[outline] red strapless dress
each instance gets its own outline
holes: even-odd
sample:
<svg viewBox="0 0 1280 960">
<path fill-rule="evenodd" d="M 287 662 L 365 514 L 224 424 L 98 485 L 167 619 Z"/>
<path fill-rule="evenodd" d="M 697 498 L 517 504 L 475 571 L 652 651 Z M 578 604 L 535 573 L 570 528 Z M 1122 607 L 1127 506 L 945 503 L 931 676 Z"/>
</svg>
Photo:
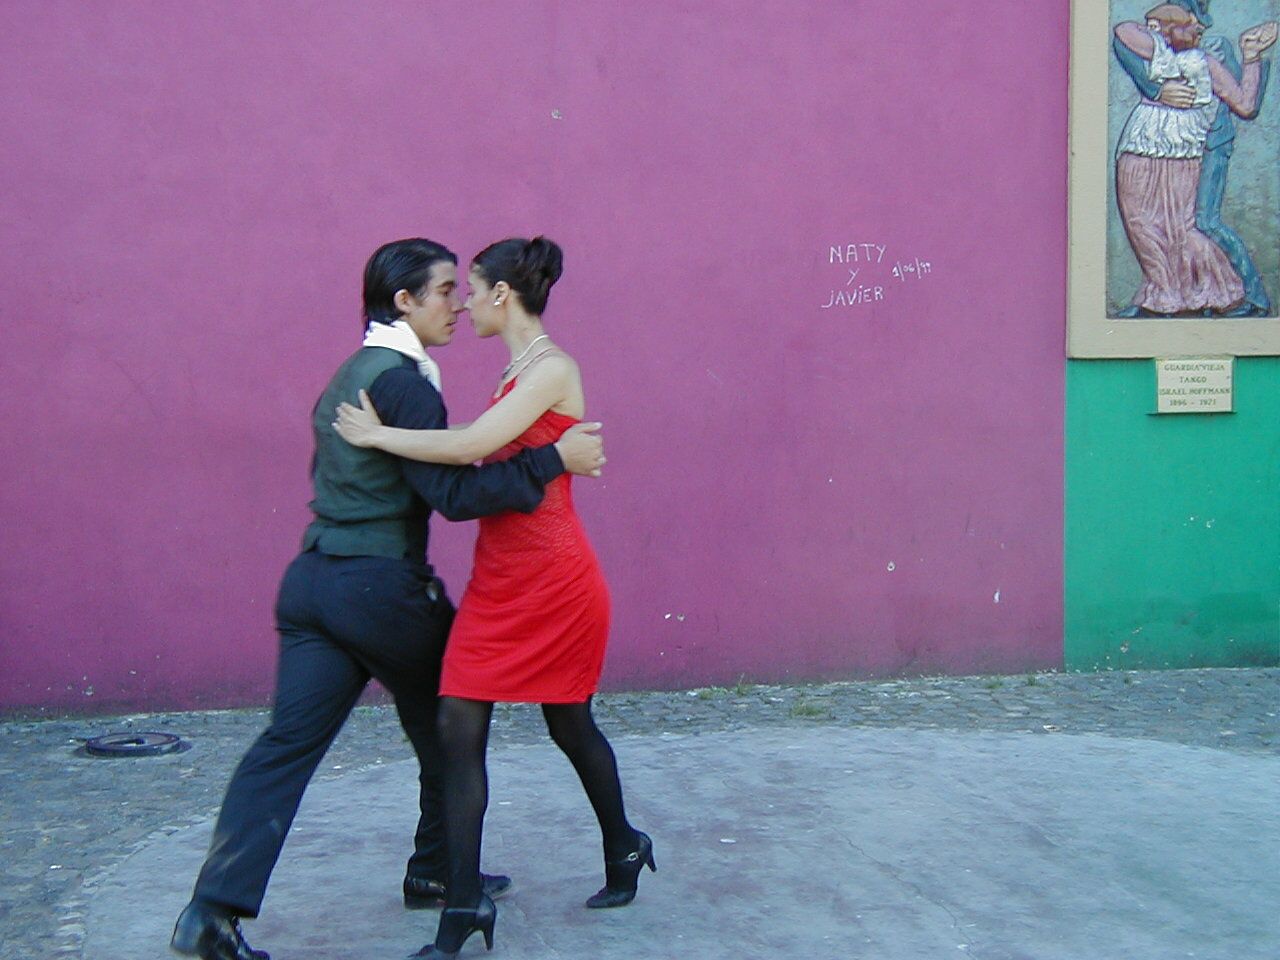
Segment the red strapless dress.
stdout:
<svg viewBox="0 0 1280 960">
<path fill-rule="evenodd" d="M 604 659 L 610 616 L 609 590 L 572 502 L 571 475 L 565 473 L 548 484 L 543 501 L 532 514 L 508 512 L 480 519 L 472 576 L 462 598 L 444 655 L 440 695 L 478 700 L 550 703 L 581 703 L 596 691 Z M 508 458 L 525 448 L 555 442 L 578 419 L 547 410 L 520 437 L 486 459 L 486 463 Z M 515 385 L 513 379 L 490 404 L 495 403 Z"/>
</svg>

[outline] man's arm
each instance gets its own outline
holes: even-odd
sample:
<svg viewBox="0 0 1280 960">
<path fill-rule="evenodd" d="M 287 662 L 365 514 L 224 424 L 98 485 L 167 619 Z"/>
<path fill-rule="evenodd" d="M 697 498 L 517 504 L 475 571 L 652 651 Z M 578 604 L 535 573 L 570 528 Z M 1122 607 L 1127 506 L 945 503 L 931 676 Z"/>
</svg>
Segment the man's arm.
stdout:
<svg viewBox="0 0 1280 960">
<path fill-rule="evenodd" d="M 1172 107 L 1184 109 L 1193 107 L 1195 98 L 1195 88 L 1185 82 L 1175 79 L 1165 80 L 1158 83 L 1149 77 L 1149 62 L 1124 43 L 1119 36 L 1113 36 L 1113 51 L 1117 59 L 1137 88 L 1140 94 L 1146 98 Z"/>
<path fill-rule="evenodd" d="M 482 466 L 456 466 L 401 460 L 401 468 L 407 481 L 429 506 L 450 520 L 468 520 L 505 511 L 532 512 L 542 501 L 546 484 L 565 471 L 565 466 L 553 445 L 526 450 L 507 460 Z M 447 427 L 446 411 L 439 393 L 422 377 L 406 367 L 384 371 L 370 387 L 368 392 L 384 424 L 409 429 L 443 429 Z"/>
<path fill-rule="evenodd" d="M 1117 37 L 1113 36 L 1113 51 L 1120 64 L 1137 87 L 1140 93 L 1149 100 L 1156 100 L 1161 86 L 1148 76 L 1149 61 L 1139 56 Z"/>
</svg>

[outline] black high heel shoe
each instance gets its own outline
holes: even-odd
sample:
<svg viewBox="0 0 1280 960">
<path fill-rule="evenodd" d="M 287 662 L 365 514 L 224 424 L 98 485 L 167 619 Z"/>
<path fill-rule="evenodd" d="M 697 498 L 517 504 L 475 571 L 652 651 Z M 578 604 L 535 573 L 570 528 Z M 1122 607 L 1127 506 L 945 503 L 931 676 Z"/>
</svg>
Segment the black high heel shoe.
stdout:
<svg viewBox="0 0 1280 960">
<path fill-rule="evenodd" d="M 648 866 L 651 871 L 656 872 L 652 840 L 647 834 L 637 831 L 638 845 L 636 850 L 619 860 L 605 862 L 606 886 L 586 901 L 586 908 L 597 909 L 618 907 L 628 905 L 636 896 L 639 876 L 644 866 Z"/>
<path fill-rule="evenodd" d="M 470 935 L 478 931 L 483 935 L 487 950 L 492 950 L 497 911 L 493 899 L 482 893 L 477 908 L 446 908 L 442 911 L 435 942 L 425 946 L 409 958 L 437 958 L 443 960 L 456 957 Z"/>
</svg>

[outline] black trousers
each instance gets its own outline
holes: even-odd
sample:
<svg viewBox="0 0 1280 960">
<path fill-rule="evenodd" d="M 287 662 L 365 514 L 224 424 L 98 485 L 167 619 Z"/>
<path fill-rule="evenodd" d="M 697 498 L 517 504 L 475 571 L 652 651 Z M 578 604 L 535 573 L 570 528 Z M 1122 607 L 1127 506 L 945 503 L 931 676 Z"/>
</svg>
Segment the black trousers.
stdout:
<svg viewBox="0 0 1280 960">
<path fill-rule="evenodd" d="M 438 687 L 442 655 L 455 611 L 441 584 L 422 563 L 378 557 L 335 557 L 307 551 L 292 561 L 281 583 L 276 610 L 280 649 L 272 722 L 247 752 L 229 782 L 208 855 L 197 880 L 194 897 L 246 917 L 257 916 L 271 873 L 310 778 L 372 676 L 392 693 L 398 715 L 420 763 L 420 818 L 408 870 L 411 875 L 444 880 L 448 873 L 442 821 L 440 755 L 435 742 Z"/>
</svg>

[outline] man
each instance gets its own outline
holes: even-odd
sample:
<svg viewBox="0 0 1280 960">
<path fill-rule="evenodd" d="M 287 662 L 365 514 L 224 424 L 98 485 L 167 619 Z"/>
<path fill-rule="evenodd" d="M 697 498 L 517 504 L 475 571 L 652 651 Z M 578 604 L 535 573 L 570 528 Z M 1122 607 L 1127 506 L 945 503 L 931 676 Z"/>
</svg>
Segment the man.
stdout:
<svg viewBox="0 0 1280 960">
<path fill-rule="evenodd" d="M 1261 277 L 1242 239 L 1222 221 L 1222 206 L 1229 163 L 1234 149 L 1235 123 L 1231 110 L 1220 102 L 1206 140 L 1197 195 L 1196 227 L 1220 247 L 1244 283 L 1245 297 L 1243 302 L 1226 313 L 1227 317 L 1261 317 L 1271 313 L 1271 304 Z M 1113 50 L 1120 63 L 1144 97 L 1171 107 L 1185 109 L 1192 105 L 1195 90 L 1187 83 L 1170 79 L 1159 84 L 1148 77 L 1149 64 L 1117 39 L 1113 39 Z M 1199 46 L 1222 63 L 1238 82 L 1242 78 L 1242 69 L 1230 40 L 1222 36 L 1205 35 Z M 1214 24 L 1208 11 L 1209 0 L 1171 0 L 1174 4 L 1190 12 L 1206 30 Z M 1260 107 L 1269 78 L 1270 61 L 1262 62 L 1258 102 Z M 1136 317 L 1142 315 L 1141 308 L 1135 305 L 1120 311 L 1119 317 Z"/>
<path fill-rule="evenodd" d="M 406 907 L 434 904 L 443 898 L 447 864 L 441 818 L 439 758 L 434 739 L 440 664 L 454 609 L 426 559 L 429 514 L 433 509 L 456 521 L 510 510 L 533 511 L 541 501 L 546 484 L 565 471 L 596 477 L 604 460 L 596 423 L 573 428 L 556 444 L 525 451 L 509 460 L 479 467 L 453 467 L 414 462 L 346 444 L 331 427 L 338 403 L 367 390 L 385 422 L 414 430 L 447 427 L 437 368 L 425 348 L 449 344 L 460 312 L 455 255 L 432 240 L 412 239 L 385 244 L 369 259 L 364 275 L 365 343 L 333 376 L 313 411 L 312 521 L 303 538 L 303 550 L 284 574 L 275 611 L 281 647 L 271 724 L 248 751 L 231 779 L 193 896 L 177 921 L 171 944 L 175 952 L 208 960 L 268 960 L 268 954 L 250 949 L 239 929 L 239 917 L 256 917 L 271 873 L 308 780 L 372 676 L 393 694 L 398 715 L 420 763 L 420 819 L 404 885 Z M 505 893 L 509 877 L 483 877 L 489 895 Z"/>
</svg>

